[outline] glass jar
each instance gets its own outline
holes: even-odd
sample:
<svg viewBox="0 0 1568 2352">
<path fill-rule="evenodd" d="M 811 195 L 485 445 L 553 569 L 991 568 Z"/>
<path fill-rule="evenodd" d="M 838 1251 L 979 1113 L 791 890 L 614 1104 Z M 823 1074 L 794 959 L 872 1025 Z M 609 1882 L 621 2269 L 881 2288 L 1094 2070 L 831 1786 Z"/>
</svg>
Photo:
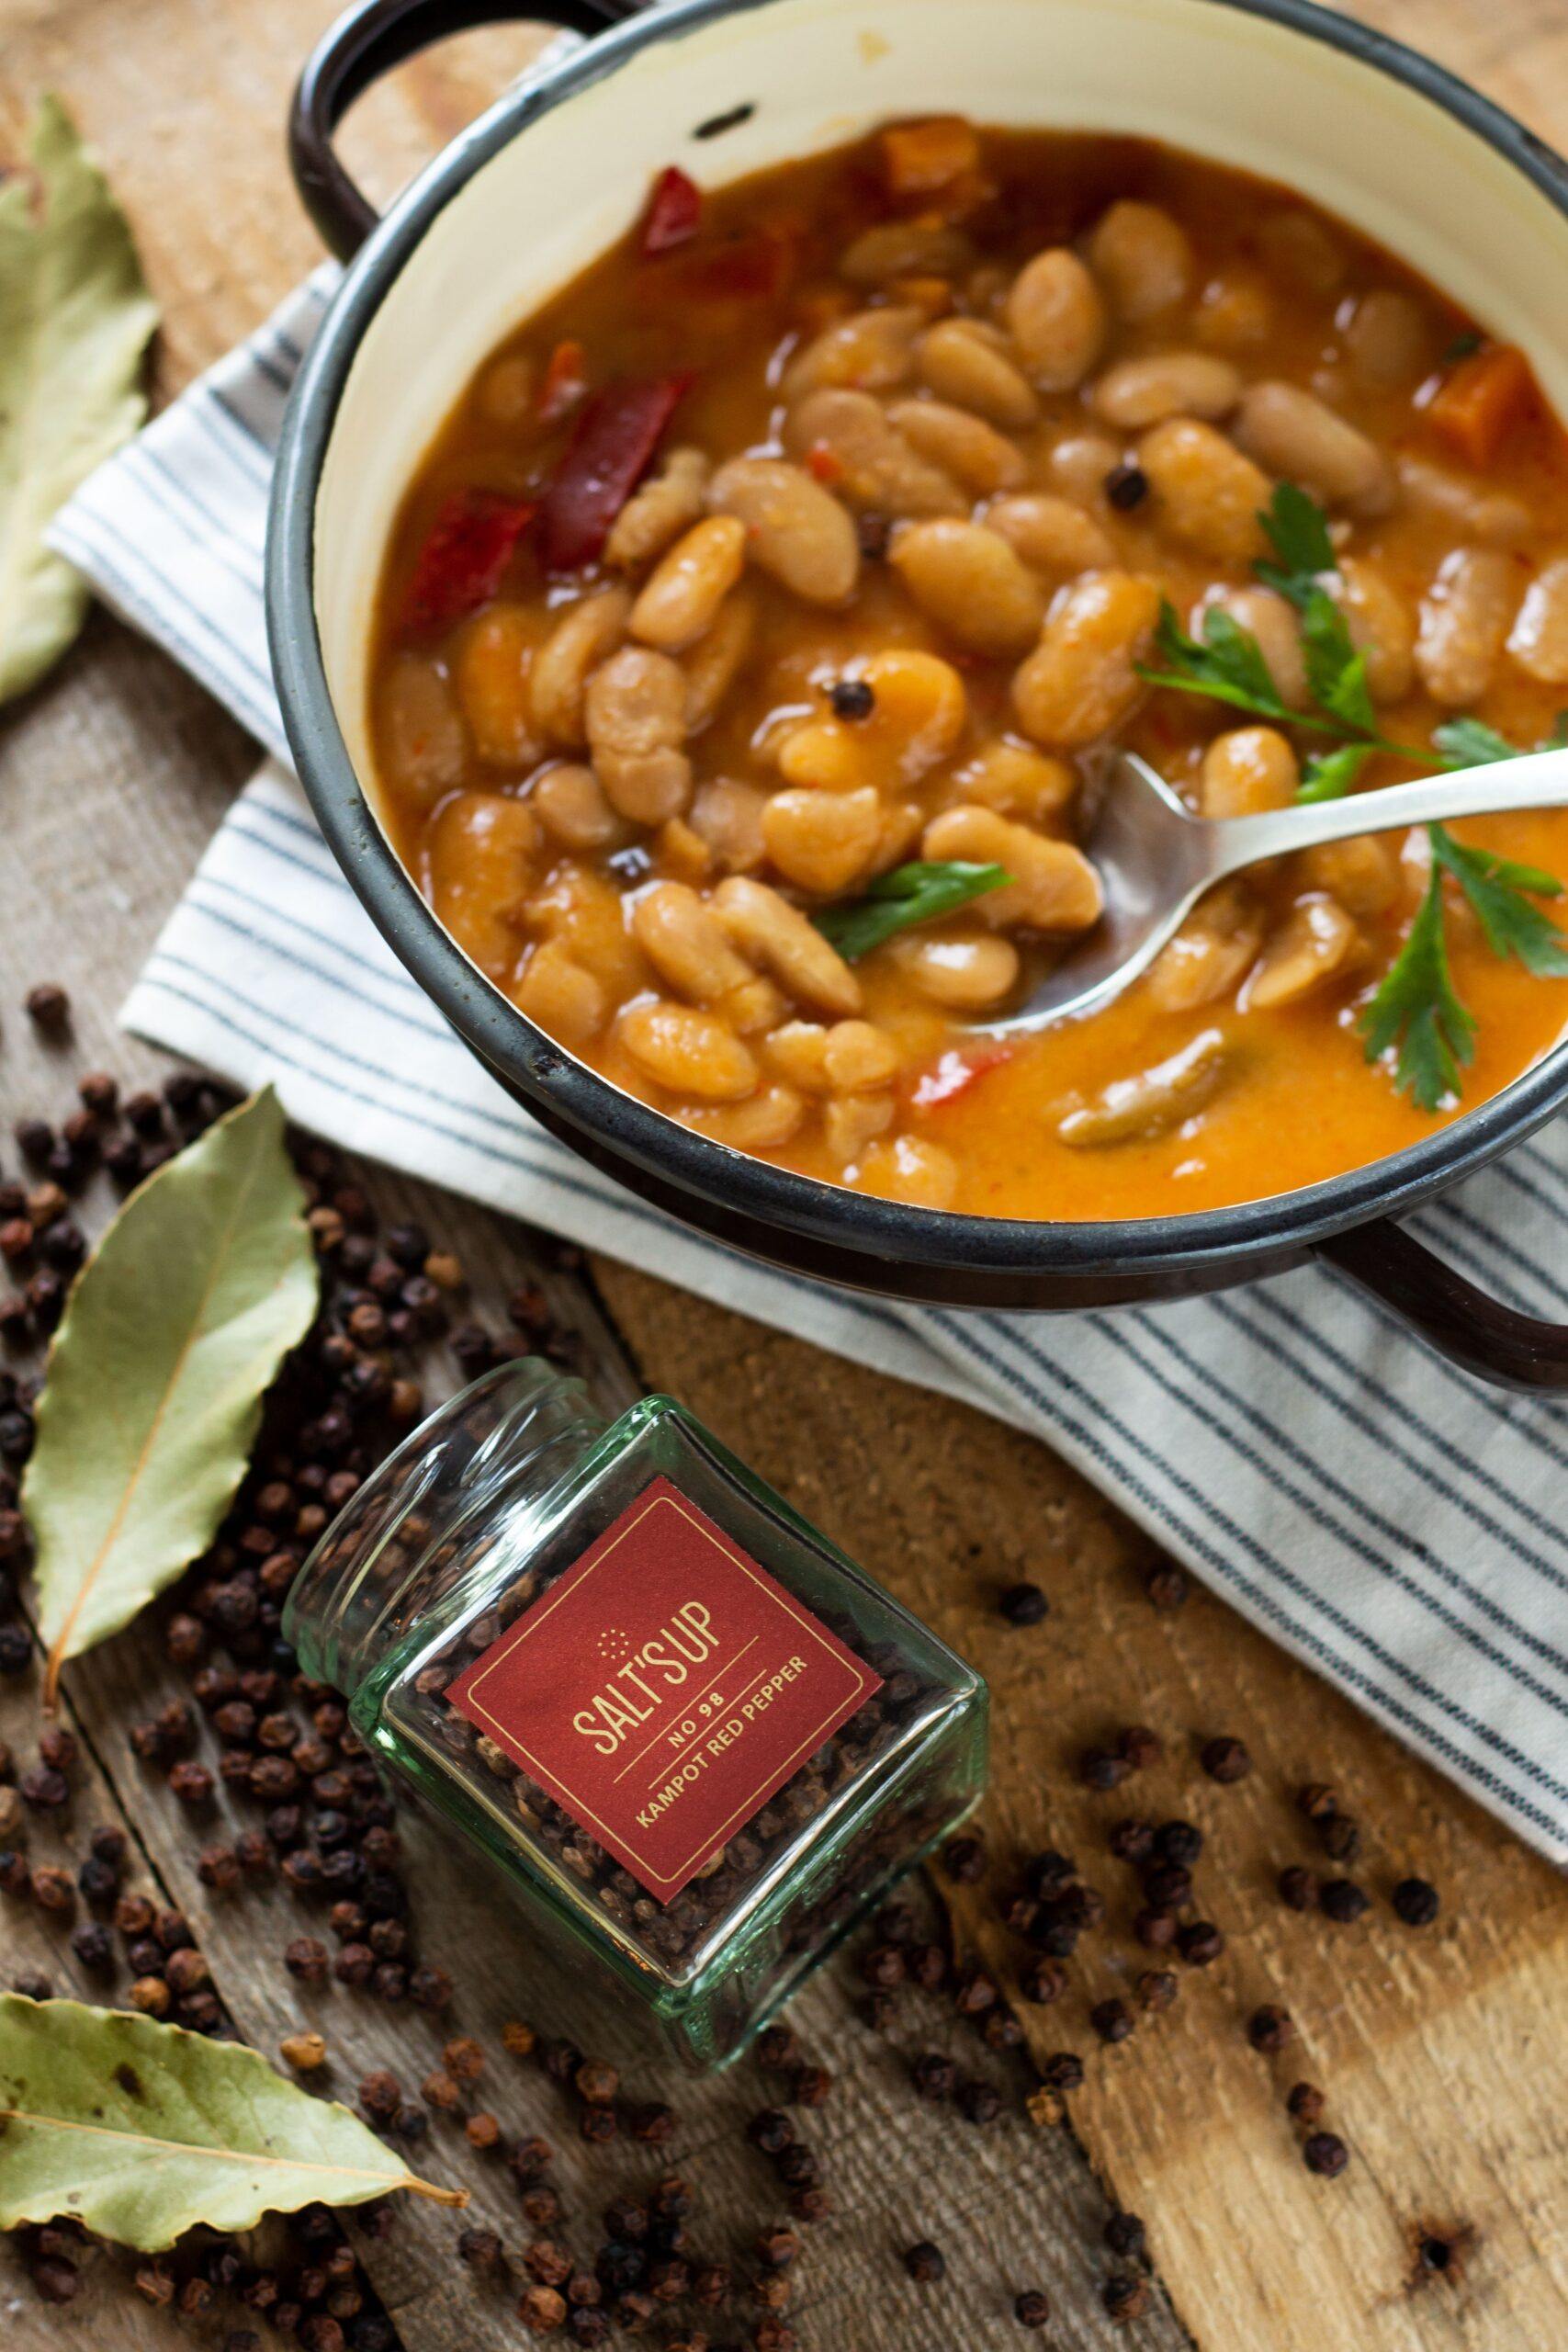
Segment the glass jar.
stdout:
<svg viewBox="0 0 1568 2352">
<path fill-rule="evenodd" d="M 731 2060 L 855 1920 L 970 1811 L 985 1781 L 987 1706 L 985 1685 L 969 1668 L 668 1397 L 651 1396 L 606 1425 L 577 1382 L 530 1358 L 489 1374 L 423 1425 L 355 1496 L 296 1578 L 283 1623 L 307 1675 L 337 1685 L 369 1750 L 500 1866 L 540 1930 L 575 1959 L 585 1951 L 636 2002 L 686 2065 L 702 2070 Z"/>
</svg>

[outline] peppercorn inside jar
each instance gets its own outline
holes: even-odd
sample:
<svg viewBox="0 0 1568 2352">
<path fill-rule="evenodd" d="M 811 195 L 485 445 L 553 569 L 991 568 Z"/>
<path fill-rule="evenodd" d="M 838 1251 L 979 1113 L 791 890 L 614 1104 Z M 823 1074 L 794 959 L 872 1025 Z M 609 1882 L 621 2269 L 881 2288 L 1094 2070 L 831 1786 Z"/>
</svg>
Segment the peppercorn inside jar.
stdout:
<svg viewBox="0 0 1568 2352">
<path fill-rule="evenodd" d="M 307 1562 L 288 1602 L 284 1625 L 306 1672 L 344 1690 L 358 1733 L 385 1764 L 500 1866 L 544 1938 L 573 1958 L 587 1951 L 694 2071 L 733 2059 L 856 1917 L 969 1812 L 985 1782 L 987 1698 L 980 1678 L 670 1399 L 653 1396 L 608 1425 L 591 1409 L 581 1384 L 531 1358 L 488 1374 L 425 1423 L 360 1491 Z"/>
</svg>

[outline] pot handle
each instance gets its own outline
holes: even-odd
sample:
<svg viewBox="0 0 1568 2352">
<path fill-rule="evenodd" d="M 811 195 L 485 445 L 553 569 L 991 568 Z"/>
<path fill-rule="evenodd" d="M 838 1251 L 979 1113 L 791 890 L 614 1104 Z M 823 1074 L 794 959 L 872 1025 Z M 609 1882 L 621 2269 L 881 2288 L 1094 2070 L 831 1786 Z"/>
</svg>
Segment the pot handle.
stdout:
<svg viewBox="0 0 1568 2352">
<path fill-rule="evenodd" d="M 538 19 L 591 38 L 635 11 L 620 0 L 360 0 L 335 21 L 310 56 L 295 89 L 288 128 L 291 169 L 305 209 L 332 254 L 346 262 L 373 232 L 380 216 L 338 159 L 333 137 L 349 106 L 380 76 L 437 40 L 488 24 Z"/>
<path fill-rule="evenodd" d="M 1317 1253 L 1409 1325 L 1441 1354 L 1468 1372 L 1497 1385 L 1537 1394 L 1568 1390 L 1568 1326 L 1536 1318 L 1491 1297 L 1397 1224 L 1381 1219 L 1320 1242 Z"/>
</svg>

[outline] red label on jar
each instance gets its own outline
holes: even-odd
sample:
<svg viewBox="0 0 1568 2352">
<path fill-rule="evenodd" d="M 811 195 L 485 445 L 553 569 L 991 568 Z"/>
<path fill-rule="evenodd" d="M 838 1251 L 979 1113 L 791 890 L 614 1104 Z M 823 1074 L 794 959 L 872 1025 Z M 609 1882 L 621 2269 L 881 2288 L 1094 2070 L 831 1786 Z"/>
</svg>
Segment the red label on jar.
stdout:
<svg viewBox="0 0 1568 2352">
<path fill-rule="evenodd" d="M 663 1904 L 674 1897 L 874 1690 L 882 1679 L 668 1479 L 660 1476 L 528 1611 L 447 1689 L 446 1696 Z"/>
</svg>

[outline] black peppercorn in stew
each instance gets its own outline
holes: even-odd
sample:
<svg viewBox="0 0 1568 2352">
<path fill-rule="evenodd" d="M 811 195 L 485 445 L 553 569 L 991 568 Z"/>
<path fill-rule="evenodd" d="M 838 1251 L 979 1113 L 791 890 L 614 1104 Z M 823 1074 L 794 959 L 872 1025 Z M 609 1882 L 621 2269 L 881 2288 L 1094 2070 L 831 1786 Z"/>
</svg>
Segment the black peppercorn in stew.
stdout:
<svg viewBox="0 0 1568 2352">
<path fill-rule="evenodd" d="M 1023 1040 L 985 1031 L 1099 918 L 1101 887 L 1081 848 L 1111 741 L 1130 743 L 1214 818 L 1381 785 L 1552 741 L 1568 688 L 1568 447 L 1525 364 L 1367 240 L 1281 190 L 1139 141 L 984 131 L 940 119 L 702 196 L 678 170 L 660 175 L 637 228 L 495 353 L 430 451 L 397 524 L 384 579 L 371 691 L 380 797 L 398 851 L 465 952 L 531 1019 L 611 1080 L 704 1135 L 807 1174 L 925 1205 L 1030 1217 L 1122 1216 L 1237 1203 L 1327 1177 L 1410 1143 L 1521 1072 L 1568 1023 L 1568 959 L 1551 910 L 1568 862 L 1568 816 L 1538 813 L 1358 840 L 1280 861 L 1212 893 L 1144 980 L 1107 1010 Z"/>
</svg>

